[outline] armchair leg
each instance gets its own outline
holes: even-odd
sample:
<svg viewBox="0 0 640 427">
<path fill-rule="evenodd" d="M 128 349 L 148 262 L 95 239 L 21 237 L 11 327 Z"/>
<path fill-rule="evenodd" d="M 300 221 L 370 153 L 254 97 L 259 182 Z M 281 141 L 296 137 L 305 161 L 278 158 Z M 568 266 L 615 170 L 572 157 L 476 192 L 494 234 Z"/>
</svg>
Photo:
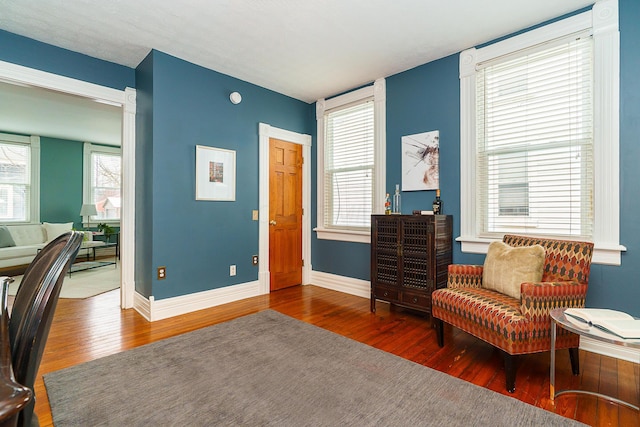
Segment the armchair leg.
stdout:
<svg viewBox="0 0 640 427">
<path fill-rule="evenodd" d="M 435 326 L 436 332 L 436 336 L 438 345 L 441 349 L 444 345 L 444 339 L 443 322 L 442 320 L 434 317 L 432 317 L 432 321 L 434 326 Z"/>
<path fill-rule="evenodd" d="M 573 375 L 579 375 L 580 371 L 579 366 L 579 352 L 577 347 L 573 347 L 575 348 L 569 348 L 569 353 L 572 370 Z"/>
<path fill-rule="evenodd" d="M 506 388 L 509 393 L 514 393 L 515 389 L 516 363 L 515 356 L 507 353 L 503 351 L 504 363 L 506 379 Z"/>
</svg>

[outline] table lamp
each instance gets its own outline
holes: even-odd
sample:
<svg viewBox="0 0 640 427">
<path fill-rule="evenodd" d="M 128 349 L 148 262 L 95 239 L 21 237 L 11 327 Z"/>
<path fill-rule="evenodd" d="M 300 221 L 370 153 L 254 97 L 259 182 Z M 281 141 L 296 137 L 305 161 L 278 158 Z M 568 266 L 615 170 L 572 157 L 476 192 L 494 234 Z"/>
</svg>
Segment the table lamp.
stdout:
<svg viewBox="0 0 640 427">
<path fill-rule="evenodd" d="M 95 204 L 83 204 L 81 208 L 80 215 L 83 219 L 86 215 L 87 219 L 87 228 L 90 228 L 90 217 L 93 215 L 97 215 L 97 210 Z"/>
</svg>

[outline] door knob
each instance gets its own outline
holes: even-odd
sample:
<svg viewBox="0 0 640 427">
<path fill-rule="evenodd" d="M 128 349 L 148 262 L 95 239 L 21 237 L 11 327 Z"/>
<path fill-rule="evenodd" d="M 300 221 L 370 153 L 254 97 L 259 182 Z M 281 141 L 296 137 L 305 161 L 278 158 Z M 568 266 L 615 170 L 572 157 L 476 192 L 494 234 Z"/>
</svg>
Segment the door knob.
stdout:
<svg viewBox="0 0 640 427">
<path fill-rule="evenodd" d="M 271 225 L 275 226 L 277 224 L 275 220 L 272 220 L 268 223 Z"/>
</svg>

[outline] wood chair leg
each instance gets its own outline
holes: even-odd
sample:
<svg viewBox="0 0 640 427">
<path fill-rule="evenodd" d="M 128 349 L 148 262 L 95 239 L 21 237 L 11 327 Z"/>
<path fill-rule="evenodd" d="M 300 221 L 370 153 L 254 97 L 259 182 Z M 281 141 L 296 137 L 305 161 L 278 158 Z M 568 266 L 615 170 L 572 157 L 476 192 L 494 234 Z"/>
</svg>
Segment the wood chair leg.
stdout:
<svg viewBox="0 0 640 427">
<path fill-rule="evenodd" d="M 440 319 L 433 317 L 432 316 L 432 321 L 434 326 L 435 326 L 436 331 L 436 335 L 438 346 L 442 348 L 444 345 L 444 340 L 443 321 Z"/>
<path fill-rule="evenodd" d="M 579 352 L 577 347 L 573 348 L 569 348 L 569 353 L 573 375 L 579 375 L 580 371 L 579 366 Z"/>
<path fill-rule="evenodd" d="M 506 388 L 509 393 L 514 393 L 515 389 L 516 363 L 515 356 L 507 353 L 503 351 L 504 363 L 506 379 Z"/>
</svg>

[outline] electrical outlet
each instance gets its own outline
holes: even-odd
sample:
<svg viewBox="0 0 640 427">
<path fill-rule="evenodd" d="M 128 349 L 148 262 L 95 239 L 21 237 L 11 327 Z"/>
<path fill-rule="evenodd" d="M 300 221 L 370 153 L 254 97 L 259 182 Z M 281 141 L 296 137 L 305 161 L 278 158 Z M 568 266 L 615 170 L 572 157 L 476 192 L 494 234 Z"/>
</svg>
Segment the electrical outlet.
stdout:
<svg viewBox="0 0 640 427">
<path fill-rule="evenodd" d="M 230 271 L 229 269 L 230 273 L 229 272 L 230 276 L 235 276 L 236 274 L 236 265 L 230 265 Z"/>
<path fill-rule="evenodd" d="M 252 265 L 258 265 L 258 261 L 259 261 L 258 255 L 253 255 L 252 258 Z"/>
<path fill-rule="evenodd" d="M 166 278 L 166 266 L 161 266 L 157 268 L 157 278 L 158 280 L 162 280 Z"/>
</svg>

